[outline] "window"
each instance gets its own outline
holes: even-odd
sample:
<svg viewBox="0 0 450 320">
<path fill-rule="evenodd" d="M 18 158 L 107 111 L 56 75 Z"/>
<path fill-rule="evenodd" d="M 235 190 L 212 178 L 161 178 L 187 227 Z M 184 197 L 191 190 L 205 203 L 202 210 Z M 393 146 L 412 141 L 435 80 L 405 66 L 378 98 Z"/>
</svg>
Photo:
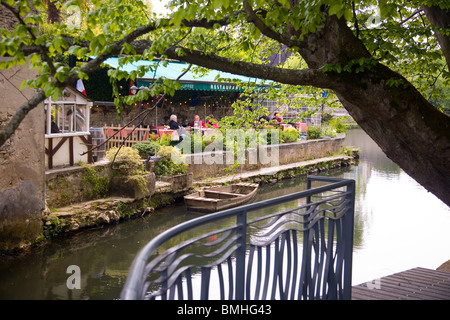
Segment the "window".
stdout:
<svg viewBox="0 0 450 320">
<path fill-rule="evenodd" d="M 45 135 L 67 135 L 88 134 L 89 130 L 89 108 L 93 105 L 90 100 L 74 90 L 66 88 L 63 92 L 63 96 L 57 101 L 52 101 L 50 97 L 45 100 L 44 106 L 46 114 L 46 118 Z"/>
</svg>

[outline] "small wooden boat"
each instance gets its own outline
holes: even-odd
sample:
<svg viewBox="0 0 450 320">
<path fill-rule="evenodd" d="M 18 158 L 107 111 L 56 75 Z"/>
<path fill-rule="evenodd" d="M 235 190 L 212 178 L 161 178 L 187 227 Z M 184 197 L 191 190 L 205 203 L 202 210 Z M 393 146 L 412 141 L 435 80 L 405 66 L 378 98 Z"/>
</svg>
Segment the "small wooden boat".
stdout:
<svg viewBox="0 0 450 320">
<path fill-rule="evenodd" d="M 250 201 L 256 194 L 258 189 L 258 184 L 250 183 L 237 183 L 232 185 L 212 187 L 184 196 L 185 203 L 188 210 L 203 212 L 214 212 L 238 206 Z"/>
</svg>

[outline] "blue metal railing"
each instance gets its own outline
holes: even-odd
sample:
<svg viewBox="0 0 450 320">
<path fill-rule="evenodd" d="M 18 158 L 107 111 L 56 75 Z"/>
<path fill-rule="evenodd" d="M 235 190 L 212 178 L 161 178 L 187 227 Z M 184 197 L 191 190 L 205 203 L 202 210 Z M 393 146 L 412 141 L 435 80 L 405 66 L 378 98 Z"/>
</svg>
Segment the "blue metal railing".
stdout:
<svg viewBox="0 0 450 320">
<path fill-rule="evenodd" d="M 160 234 L 143 247 L 133 261 L 127 280 L 121 293 L 121 299 L 224 299 L 251 300 L 286 299 L 351 299 L 351 285 L 355 185 L 353 180 L 309 176 L 307 182 L 307 190 L 199 217 L 176 226 Z M 312 188 L 313 181 L 321 185 Z"/>
</svg>

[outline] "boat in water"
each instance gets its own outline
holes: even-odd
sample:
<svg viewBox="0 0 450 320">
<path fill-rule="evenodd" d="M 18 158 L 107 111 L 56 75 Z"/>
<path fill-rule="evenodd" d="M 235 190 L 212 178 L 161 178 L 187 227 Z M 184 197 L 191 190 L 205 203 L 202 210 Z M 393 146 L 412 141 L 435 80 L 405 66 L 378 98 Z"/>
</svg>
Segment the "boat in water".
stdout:
<svg viewBox="0 0 450 320">
<path fill-rule="evenodd" d="M 210 187 L 188 195 L 184 196 L 184 200 L 188 210 L 202 212 L 214 212 L 238 206 L 250 201 L 257 193 L 259 185 L 254 183 L 238 183 L 224 186 Z"/>
</svg>

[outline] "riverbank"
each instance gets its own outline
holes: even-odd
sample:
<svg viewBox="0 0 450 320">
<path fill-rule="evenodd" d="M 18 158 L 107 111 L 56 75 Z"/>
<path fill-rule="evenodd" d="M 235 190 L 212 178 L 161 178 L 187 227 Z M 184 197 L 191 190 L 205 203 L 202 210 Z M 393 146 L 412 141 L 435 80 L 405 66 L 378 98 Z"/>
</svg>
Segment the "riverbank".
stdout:
<svg viewBox="0 0 450 320">
<path fill-rule="evenodd" d="M 274 183 L 280 180 L 315 173 L 332 168 L 350 166 L 359 158 L 358 150 L 343 146 L 345 135 L 342 134 L 335 138 L 308 140 L 300 140 L 296 142 L 265 146 L 248 153 L 244 162 L 236 166 L 228 162 L 230 155 L 227 151 L 214 151 L 213 162 L 211 151 L 185 155 L 188 165 L 186 173 L 169 176 L 158 176 L 153 172 L 151 163 L 146 164 L 146 173 L 138 176 L 118 176 L 106 159 L 89 166 L 83 165 L 46 171 L 46 209 L 43 216 L 43 227 L 42 240 L 53 239 L 61 234 L 65 234 L 127 220 L 152 213 L 159 208 L 169 205 L 200 188 L 211 185 L 226 184 L 232 182 Z M 273 163 L 265 159 L 278 160 Z"/>
<path fill-rule="evenodd" d="M 185 195 L 194 192 L 196 188 L 210 185 L 225 184 L 231 181 L 250 181 L 261 184 L 274 183 L 279 180 L 315 173 L 333 168 L 348 166 L 354 163 L 358 153 L 343 145 L 345 134 L 340 134 L 336 137 L 311 140 L 300 139 L 296 142 L 266 146 L 253 150 L 248 150 L 245 161 L 237 166 L 228 163 L 230 155 L 225 151 L 195 153 L 190 155 L 186 174 L 171 176 L 157 176 L 149 168 L 141 175 L 118 175 L 106 159 L 89 165 L 79 164 L 74 166 L 57 168 L 45 171 L 45 208 L 41 217 L 41 232 L 33 241 L 23 241 L 15 248 L 0 252 L 0 258 L 27 251 L 31 248 L 44 245 L 56 238 L 88 229 L 97 228 L 153 213 L 158 209 L 174 203 Z"/>
<path fill-rule="evenodd" d="M 120 222 L 153 213 L 159 208 L 169 205 L 198 188 L 214 185 L 227 184 L 231 182 L 251 182 L 260 184 L 275 183 L 279 180 L 314 174 L 335 168 L 350 166 L 356 163 L 359 157 L 358 150 L 352 149 L 349 154 L 344 154 L 287 164 L 275 167 L 263 168 L 252 171 L 247 171 L 224 176 L 193 181 L 192 188 L 176 189 L 178 184 L 156 179 L 155 184 L 155 190 L 151 196 L 142 198 L 109 197 L 90 201 L 81 202 L 52 210 L 47 210 L 44 216 L 44 231 L 43 236 L 47 239 L 52 239 L 64 234 L 74 233 L 82 230 Z"/>
<path fill-rule="evenodd" d="M 450 235 L 446 229 L 450 222 L 449 209 L 405 174 L 383 154 L 362 130 L 350 130 L 344 146 L 356 146 L 361 149 L 358 164 L 317 173 L 338 178 L 347 178 L 356 180 L 355 230 L 352 278 L 355 285 L 416 267 L 435 269 L 449 259 L 448 246 Z M 72 235 L 64 234 L 48 243 L 25 254 L 0 263 L 0 297 L 4 299 L 49 300 L 118 300 L 134 257 L 150 239 L 175 226 L 197 218 L 198 214 L 188 212 L 181 200 L 123 223 L 113 223 L 95 228 L 87 228 Z M 261 201 L 304 190 L 306 186 L 304 177 L 280 180 L 276 183 L 262 183 L 254 201 Z M 67 266 L 78 265 L 81 271 L 81 290 L 69 290 L 66 285 L 68 277 Z M 195 188 L 198 181 L 194 180 Z"/>
</svg>

